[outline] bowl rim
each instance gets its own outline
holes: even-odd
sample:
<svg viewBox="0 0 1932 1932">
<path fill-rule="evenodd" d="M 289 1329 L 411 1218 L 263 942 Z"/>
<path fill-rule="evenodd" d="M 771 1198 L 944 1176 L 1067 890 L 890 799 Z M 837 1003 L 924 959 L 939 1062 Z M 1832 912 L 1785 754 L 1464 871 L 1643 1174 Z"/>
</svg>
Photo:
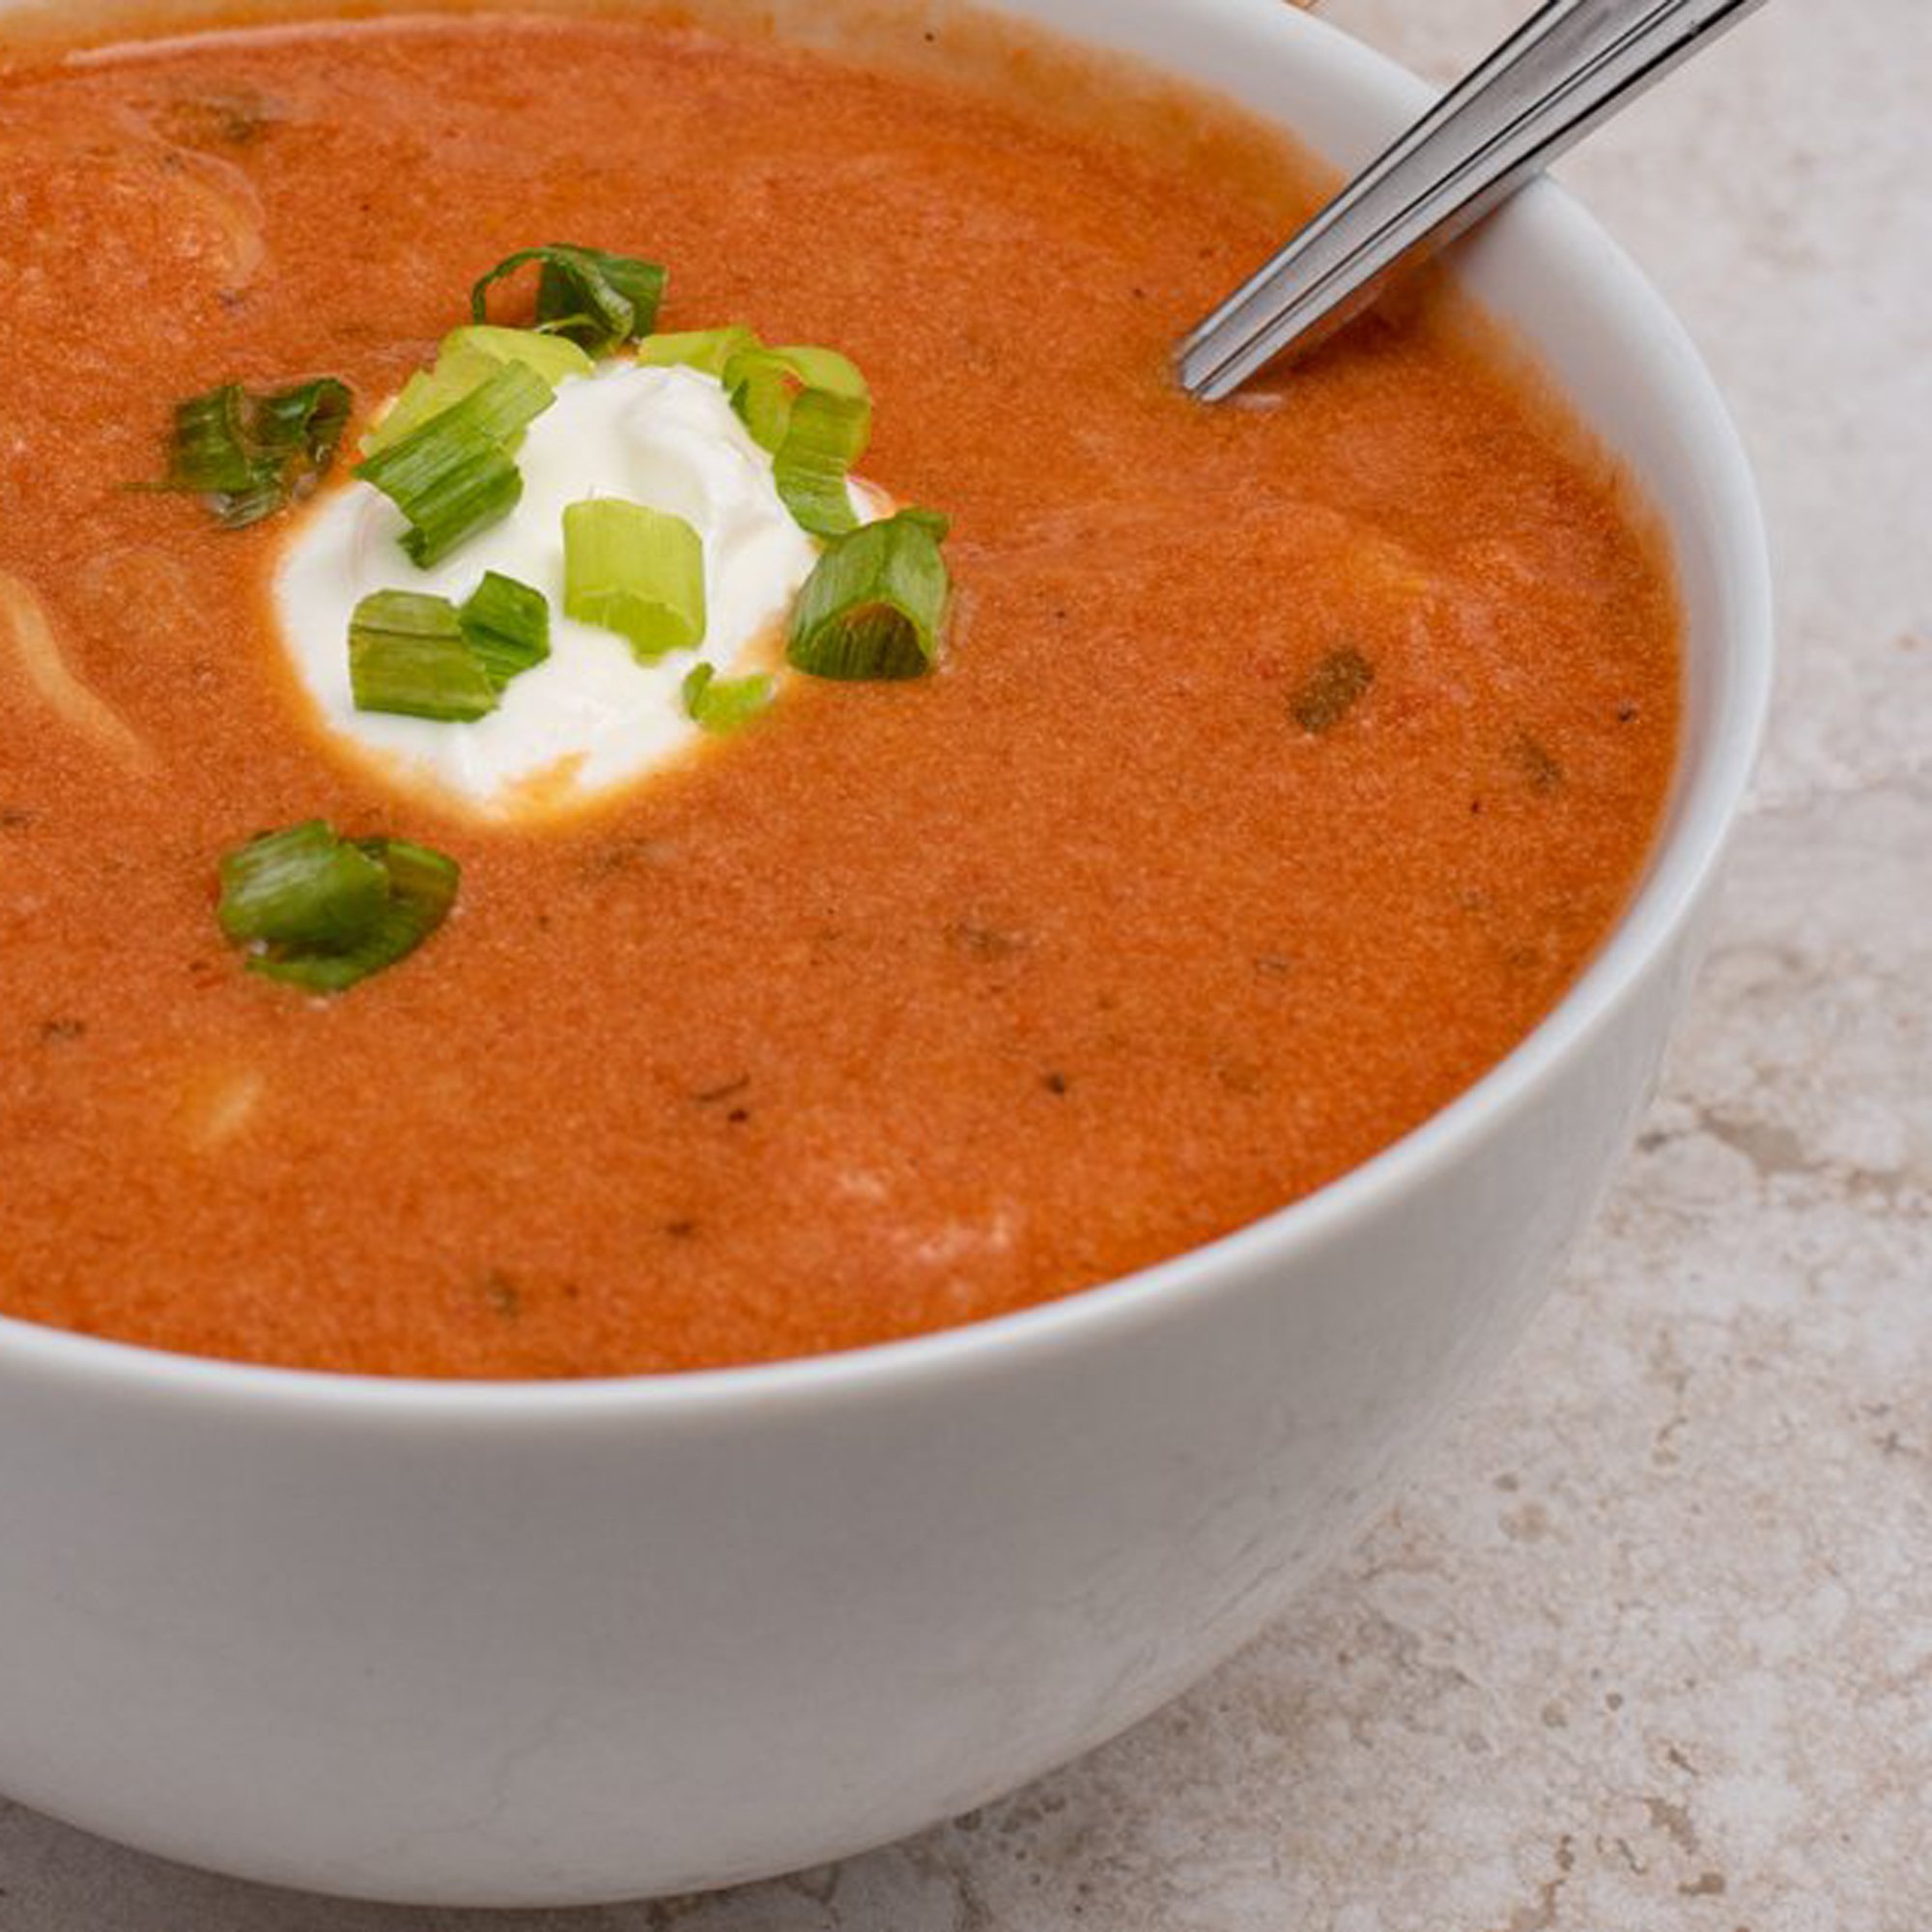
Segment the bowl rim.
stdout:
<svg viewBox="0 0 1932 1932">
<path fill-rule="evenodd" d="M 465 1380 L 315 1370 L 230 1361 L 87 1335 L 0 1313 L 0 1369 L 85 1391 L 291 1418 L 354 1415 L 366 1423 L 504 1426 L 704 1425 L 736 1411 L 768 1415 L 871 1397 L 915 1394 L 934 1381 L 998 1375 L 1190 1317 L 1202 1295 L 1236 1285 L 1259 1263 L 1280 1266 L 1331 1243 L 1456 1160 L 1469 1142 L 1520 1113 L 1609 1023 L 1689 923 L 1715 873 L 1745 797 L 1766 726 L 1774 664 L 1770 557 L 1758 493 L 1738 431 L 1688 331 L 1630 256 L 1577 201 L 1548 179 L 1533 183 L 1492 221 L 1513 247 L 1552 257 L 1557 272 L 1599 283 L 1619 308 L 1620 333 L 1642 335 L 1650 395 L 1669 409 L 1712 481 L 1696 513 L 1709 524 L 1729 611 L 1708 743 L 1694 763 L 1680 764 L 1671 812 L 1639 888 L 1583 971 L 1532 1033 L 1443 1108 L 1333 1182 L 1226 1236 L 1116 1279 L 1001 1316 L 855 1349 L 729 1367 L 569 1379 Z M 1325 65 L 1365 123 L 1389 135 L 1423 109 L 1434 91 L 1399 64 L 1322 20 L 1276 1 L 1268 15 L 1289 59 Z M 1260 26 L 1254 0 L 1194 0 L 1198 11 Z"/>
</svg>

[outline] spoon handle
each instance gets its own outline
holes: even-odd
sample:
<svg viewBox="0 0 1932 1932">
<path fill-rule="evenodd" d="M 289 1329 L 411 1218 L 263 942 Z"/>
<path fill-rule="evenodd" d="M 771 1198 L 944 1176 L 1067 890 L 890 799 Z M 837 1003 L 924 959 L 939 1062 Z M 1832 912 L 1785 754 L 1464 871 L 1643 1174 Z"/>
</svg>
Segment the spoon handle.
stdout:
<svg viewBox="0 0 1932 1932">
<path fill-rule="evenodd" d="M 1688 58 L 1760 7 L 1764 0 L 1551 0 L 1366 170 L 1179 346 L 1177 368 L 1183 387 L 1203 401 L 1222 400 L 1285 350 L 1311 346 L 1372 301 L 1384 279 L 1409 260 L 1444 244 L 1497 205 L 1539 169 Z"/>
</svg>

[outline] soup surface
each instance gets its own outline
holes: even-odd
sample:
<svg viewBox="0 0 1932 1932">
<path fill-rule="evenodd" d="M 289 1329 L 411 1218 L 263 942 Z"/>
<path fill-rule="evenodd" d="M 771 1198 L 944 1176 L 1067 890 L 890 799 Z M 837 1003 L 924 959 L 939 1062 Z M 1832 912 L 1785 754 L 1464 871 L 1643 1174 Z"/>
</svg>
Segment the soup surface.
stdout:
<svg viewBox="0 0 1932 1932">
<path fill-rule="evenodd" d="M 0 1310 L 88 1333 L 262 1363 L 452 1377 L 563 1377 L 739 1363 L 848 1347 L 996 1314 L 1119 1276 L 1241 1226 L 1344 1173 L 1436 1111 L 1523 1037 L 1577 974 L 1625 903 L 1659 823 L 1678 731 L 1679 623 L 1666 559 L 1574 428 L 1431 292 L 1232 408 L 1200 409 L 1170 386 L 1168 346 L 1317 199 L 1311 171 L 1232 110 L 1143 90 L 1040 44 L 976 32 L 970 64 L 913 28 L 864 58 L 635 17 L 399 16 L 154 43 L 75 61 L 26 45 L 0 61 L 0 330 L 8 364 L 0 430 Z M 908 684 L 797 684 L 771 717 L 595 812 L 540 826 L 492 826 L 391 790 L 327 743 L 285 665 L 270 587 L 298 513 L 231 534 L 188 499 L 126 490 L 157 470 L 171 405 L 221 383 L 341 376 L 367 413 L 465 317 L 469 282 L 511 249 L 562 236 L 670 264 L 667 328 L 747 319 L 772 339 L 835 343 L 865 368 L 880 405 L 868 475 L 952 514 L 956 608 L 942 670 Z M 404 965 L 327 1002 L 247 974 L 213 922 L 217 862 L 255 831 L 309 818 L 432 842 L 463 863 L 461 912 Z M 49 638 L 87 702 L 47 670 Z"/>
</svg>

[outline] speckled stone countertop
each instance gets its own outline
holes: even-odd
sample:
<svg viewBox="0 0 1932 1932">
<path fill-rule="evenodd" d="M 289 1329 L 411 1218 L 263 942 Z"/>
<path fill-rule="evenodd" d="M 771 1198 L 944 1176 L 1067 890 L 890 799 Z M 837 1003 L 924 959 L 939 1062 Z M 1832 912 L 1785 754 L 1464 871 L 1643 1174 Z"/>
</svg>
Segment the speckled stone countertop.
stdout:
<svg viewBox="0 0 1932 1932">
<path fill-rule="evenodd" d="M 973 1818 L 849 1864 L 729 1895 L 601 1912 L 497 1917 L 348 1906 L 230 1884 L 146 1860 L 0 1805 L 0 1932 L 1932 1932 L 1932 0 L 1781 0 L 1565 166 L 1686 316 L 1733 401 L 1761 473 L 1781 564 L 1781 700 L 1702 989 L 1642 1138 L 1576 1265 L 1504 1375 L 1413 1480 L 1403 1502 L 1290 1619 L 1179 1703 L 1085 1762 Z M 1527 0 L 1331 0 L 1333 17 L 1445 80 L 1527 10 Z"/>
</svg>

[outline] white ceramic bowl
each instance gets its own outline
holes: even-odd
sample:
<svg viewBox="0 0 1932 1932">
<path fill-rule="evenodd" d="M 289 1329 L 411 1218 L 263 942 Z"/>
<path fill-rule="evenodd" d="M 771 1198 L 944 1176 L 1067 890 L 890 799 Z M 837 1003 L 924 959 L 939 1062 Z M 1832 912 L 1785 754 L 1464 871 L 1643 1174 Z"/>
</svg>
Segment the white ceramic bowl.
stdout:
<svg viewBox="0 0 1932 1932">
<path fill-rule="evenodd" d="M 1684 989 L 1700 909 L 1751 764 L 1770 675 L 1767 568 L 1751 483 L 1719 400 L 1678 326 L 1613 245 L 1556 189 L 1537 186 L 1463 253 L 1474 289 L 1531 340 L 1585 418 L 1626 458 L 1673 531 L 1690 627 L 1687 742 L 1666 836 L 1639 897 L 1580 984 L 1522 1048 L 1421 1131 L 1308 1202 L 1138 1278 L 1007 1320 L 875 1350 L 754 1370 L 586 1385 L 439 1386 L 303 1376 L 193 1362 L 0 1322 L 0 1791 L 99 1833 L 189 1861 L 310 1889 L 424 1902 L 564 1903 L 715 1886 L 852 1853 L 982 1803 L 1106 1739 L 1182 1689 L 1260 1629 L 1378 1503 L 1451 1404 L 1495 1362 L 1546 1291 L 1630 1132 Z M 1336 162 L 1360 161 L 1424 100 L 1415 80 L 1274 0 L 1005 0 L 1006 10 L 1151 59 L 1283 120 Z"/>
</svg>

